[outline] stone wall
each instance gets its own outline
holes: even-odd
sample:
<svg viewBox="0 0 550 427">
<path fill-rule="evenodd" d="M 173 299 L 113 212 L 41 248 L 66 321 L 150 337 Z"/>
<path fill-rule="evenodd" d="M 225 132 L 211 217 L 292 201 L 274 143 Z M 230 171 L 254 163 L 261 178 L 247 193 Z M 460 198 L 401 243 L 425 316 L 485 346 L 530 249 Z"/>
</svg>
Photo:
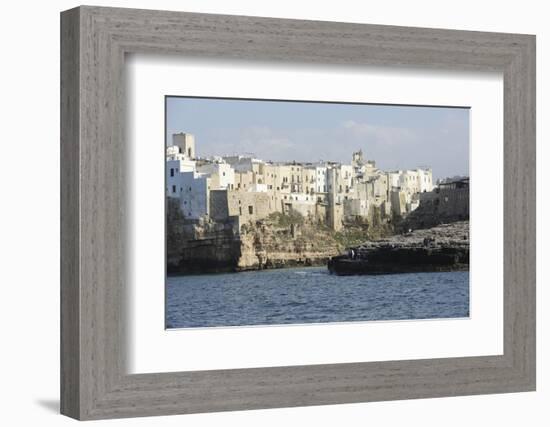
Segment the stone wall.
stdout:
<svg viewBox="0 0 550 427">
<path fill-rule="evenodd" d="M 210 216 L 213 220 L 222 222 L 233 216 L 239 216 L 242 223 L 246 223 L 250 221 L 254 221 L 265 218 L 271 213 L 270 206 L 270 197 L 267 193 L 261 192 L 229 191 L 225 190 L 210 190 Z"/>
<path fill-rule="evenodd" d="M 264 218 L 269 215 L 269 196 L 267 193 L 253 192 L 229 191 L 227 196 L 228 200 L 228 208 L 229 216 L 240 216 L 243 223 Z"/>
<path fill-rule="evenodd" d="M 406 195 L 404 191 L 397 190 L 391 192 L 391 204 L 392 212 L 395 216 L 400 217 L 406 214 Z"/>
<path fill-rule="evenodd" d="M 433 227 L 439 224 L 460 221 L 469 220 L 469 186 L 461 188 L 438 188 L 430 192 L 419 193 L 420 201 L 419 206 L 406 217 L 401 224 L 401 228 L 406 229 L 410 228 L 413 229 Z"/>
<path fill-rule="evenodd" d="M 440 215 L 447 216 L 455 216 L 460 219 L 464 219 L 469 218 L 469 188 L 461 188 L 457 189 L 440 189 L 439 194 L 439 205 L 438 210 Z"/>
<path fill-rule="evenodd" d="M 210 210 L 209 215 L 213 220 L 218 221 L 225 221 L 229 216 L 227 190 L 210 190 Z"/>
</svg>

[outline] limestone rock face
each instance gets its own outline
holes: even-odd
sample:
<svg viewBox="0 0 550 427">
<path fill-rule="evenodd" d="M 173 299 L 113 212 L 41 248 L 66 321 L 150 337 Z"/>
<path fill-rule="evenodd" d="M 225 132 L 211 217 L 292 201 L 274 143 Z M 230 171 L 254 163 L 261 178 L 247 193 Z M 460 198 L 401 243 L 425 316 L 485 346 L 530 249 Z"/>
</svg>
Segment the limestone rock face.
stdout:
<svg viewBox="0 0 550 427">
<path fill-rule="evenodd" d="M 326 264 L 329 258 L 339 253 L 340 247 L 330 231 L 309 224 L 284 226 L 279 226 L 264 221 L 251 224 L 241 234 L 241 256 L 237 268 L 239 270 L 289 267 L 302 265 L 307 266 Z"/>
<path fill-rule="evenodd" d="M 461 221 L 449 224 L 443 224 L 432 228 L 413 231 L 383 239 L 368 241 L 351 249 L 348 254 L 332 257 L 328 264 L 329 271 L 339 275 L 362 274 L 380 274 L 414 272 L 469 270 L 469 221 Z"/>
<path fill-rule="evenodd" d="M 221 272 L 302 266 L 325 265 L 330 257 L 337 255 L 342 249 L 342 244 L 336 240 L 332 231 L 312 224 L 289 224 L 279 225 L 269 221 L 250 222 L 239 227 L 237 222 L 220 223 L 209 221 L 190 223 L 175 221 L 169 228 L 170 236 L 167 243 L 168 263 L 168 274 Z"/>
<path fill-rule="evenodd" d="M 393 230 L 385 224 L 350 223 L 337 232 L 319 221 L 306 218 L 299 214 L 275 214 L 261 220 L 244 222 L 242 218 L 235 216 L 222 221 L 216 221 L 208 217 L 192 221 L 184 218 L 176 204 L 169 203 L 167 211 L 167 234 L 166 245 L 168 274 L 187 274 L 210 273 L 302 266 L 326 265 L 329 259 L 339 254 L 348 247 L 376 236 L 384 235 Z"/>
<path fill-rule="evenodd" d="M 240 258 L 241 250 L 241 244 L 239 236 L 230 223 L 226 224 L 207 222 L 208 223 L 188 224 L 183 223 L 175 226 L 179 231 L 171 235 L 167 242 L 167 274 L 190 273 L 223 272 L 232 271 Z"/>
<path fill-rule="evenodd" d="M 443 224 L 430 228 L 414 230 L 401 234 L 365 242 L 357 247 L 358 251 L 366 253 L 374 249 L 390 245 L 402 247 L 469 247 L 469 221 L 460 221 L 452 223 Z"/>
</svg>

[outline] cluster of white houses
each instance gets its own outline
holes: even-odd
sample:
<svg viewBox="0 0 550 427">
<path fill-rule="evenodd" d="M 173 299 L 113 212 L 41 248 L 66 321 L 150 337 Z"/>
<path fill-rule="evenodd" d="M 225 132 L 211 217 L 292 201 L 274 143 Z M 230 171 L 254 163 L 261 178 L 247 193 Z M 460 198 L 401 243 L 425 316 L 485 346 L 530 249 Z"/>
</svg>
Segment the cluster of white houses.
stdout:
<svg viewBox="0 0 550 427">
<path fill-rule="evenodd" d="M 201 158 L 196 155 L 194 135 L 185 133 L 173 134 L 172 144 L 166 148 L 166 173 L 167 195 L 178 200 L 185 219 L 196 220 L 207 217 L 217 221 L 223 221 L 237 216 L 241 223 L 261 219 L 274 212 L 287 213 L 295 210 L 311 220 L 323 222 L 336 230 L 340 229 L 345 220 L 369 217 L 375 208 L 384 216 L 390 217 L 394 215 L 403 216 L 412 211 L 418 206 L 421 193 L 432 191 L 433 187 L 431 168 L 423 168 L 387 172 L 377 169 L 374 161 L 364 159 L 362 151 L 353 153 L 350 165 L 330 161 L 314 163 L 294 162 L 275 162 L 265 161 L 248 156 L 226 156 Z"/>
</svg>

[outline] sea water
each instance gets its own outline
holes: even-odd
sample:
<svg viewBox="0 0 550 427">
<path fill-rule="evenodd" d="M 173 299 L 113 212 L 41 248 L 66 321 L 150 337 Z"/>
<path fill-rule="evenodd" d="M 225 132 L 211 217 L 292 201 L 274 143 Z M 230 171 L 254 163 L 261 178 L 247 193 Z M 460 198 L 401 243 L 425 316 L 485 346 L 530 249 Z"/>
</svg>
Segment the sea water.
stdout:
<svg viewBox="0 0 550 427">
<path fill-rule="evenodd" d="M 459 318 L 469 316 L 469 272 L 446 272 L 349 276 L 330 275 L 325 267 L 312 267 L 242 272 L 238 273 L 168 277 L 166 288 L 166 328 L 212 327 L 258 325 L 299 324 L 360 321 L 418 319 Z"/>
</svg>

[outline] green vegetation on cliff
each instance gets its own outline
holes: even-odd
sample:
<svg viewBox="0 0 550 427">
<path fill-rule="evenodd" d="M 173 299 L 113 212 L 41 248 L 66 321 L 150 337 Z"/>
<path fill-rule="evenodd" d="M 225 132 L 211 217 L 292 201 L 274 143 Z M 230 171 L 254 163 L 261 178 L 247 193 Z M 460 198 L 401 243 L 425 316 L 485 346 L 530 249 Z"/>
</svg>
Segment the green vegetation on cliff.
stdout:
<svg viewBox="0 0 550 427">
<path fill-rule="evenodd" d="M 285 214 L 278 212 L 273 212 L 267 217 L 267 221 L 272 222 L 275 226 L 282 227 L 288 227 L 292 225 L 301 225 L 305 223 L 305 218 L 300 213 L 292 210 L 289 214 Z"/>
<path fill-rule="evenodd" d="M 258 221 L 256 225 L 250 224 L 246 225 L 246 232 L 255 229 L 257 233 L 265 233 L 266 228 L 273 232 L 290 237 L 294 242 L 295 247 L 306 248 L 323 248 L 332 247 L 334 251 L 339 253 L 348 248 L 370 240 L 388 236 L 394 234 L 393 225 L 382 219 L 381 213 L 375 209 L 371 221 L 363 220 L 347 221 L 339 231 L 333 230 L 325 224 L 308 220 L 298 212 L 294 211 L 285 214 L 277 212 L 271 214 L 263 220 Z"/>
</svg>

